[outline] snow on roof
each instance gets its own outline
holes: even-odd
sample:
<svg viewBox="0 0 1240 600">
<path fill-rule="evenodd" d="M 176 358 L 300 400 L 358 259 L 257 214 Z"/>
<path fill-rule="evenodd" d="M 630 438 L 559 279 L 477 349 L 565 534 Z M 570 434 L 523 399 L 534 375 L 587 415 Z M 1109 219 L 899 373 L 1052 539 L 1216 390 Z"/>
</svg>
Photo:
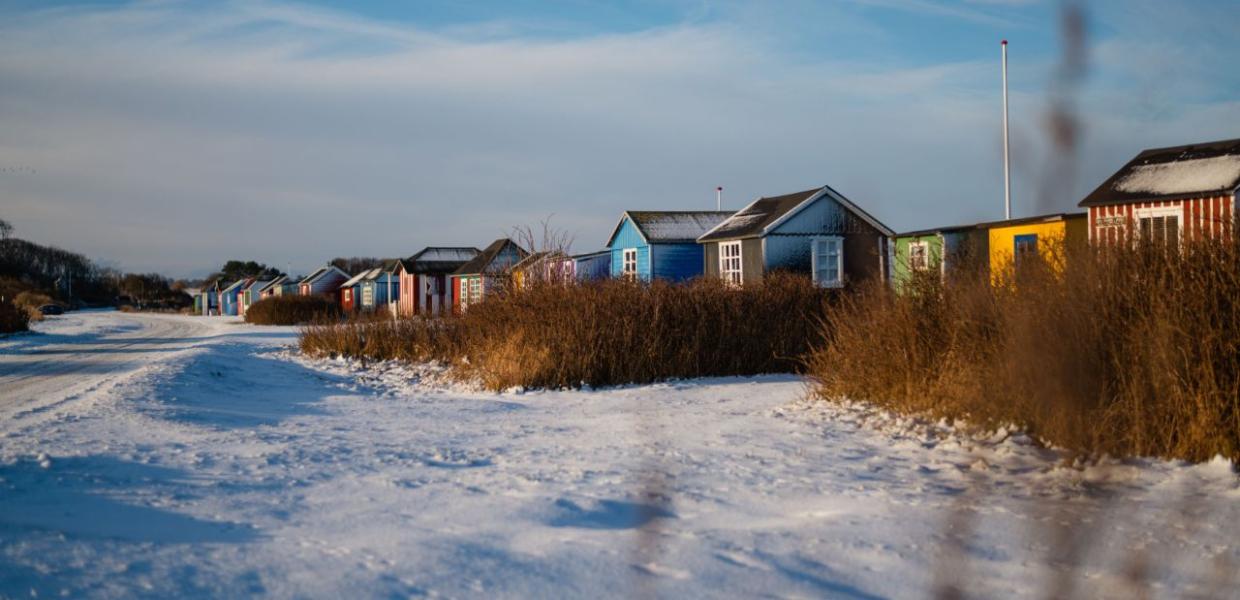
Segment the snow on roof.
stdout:
<svg viewBox="0 0 1240 600">
<path fill-rule="evenodd" d="M 1240 178 L 1240 155 L 1227 155 L 1159 164 L 1139 165 L 1115 184 L 1115 189 L 1122 192 L 1135 193 L 1150 193 L 1158 195 L 1186 194 L 1201 192 L 1231 190 Z"/>
<path fill-rule="evenodd" d="M 359 284 L 364 279 L 368 278 L 373 269 L 368 269 L 360 272 L 349 279 L 342 284 L 341 287 L 350 287 Z"/>
<path fill-rule="evenodd" d="M 721 223 L 733 214 L 732 212 L 706 211 L 629 211 L 627 214 L 649 242 L 695 241 L 698 237 Z"/>
<path fill-rule="evenodd" d="M 480 252 L 474 248 L 429 247 L 417 255 L 417 261 L 456 261 L 465 262 L 475 257 Z"/>
<path fill-rule="evenodd" d="M 1240 184 L 1240 139 L 1218 141 L 1144 150 L 1111 176 L 1078 204 L 1083 207 L 1177 199 L 1234 192 Z"/>
</svg>

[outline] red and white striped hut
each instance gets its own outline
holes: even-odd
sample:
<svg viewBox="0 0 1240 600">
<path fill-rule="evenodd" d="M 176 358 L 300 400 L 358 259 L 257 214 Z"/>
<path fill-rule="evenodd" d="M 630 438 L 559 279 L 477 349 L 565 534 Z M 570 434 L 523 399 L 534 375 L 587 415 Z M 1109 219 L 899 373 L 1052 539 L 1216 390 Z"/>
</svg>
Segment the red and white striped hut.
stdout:
<svg viewBox="0 0 1240 600">
<path fill-rule="evenodd" d="M 1178 244 L 1181 240 L 1228 239 L 1233 235 L 1240 178 L 1240 138 L 1222 141 L 1144 150 L 1079 203 L 1088 210 L 1089 237 L 1091 241 L 1108 244 L 1134 237 Z"/>
<path fill-rule="evenodd" d="M 399 277 L 398 314 L 407 317 L 417 314 L 432 316 L 441 315 L 452 303 L 452 297 L 448 279 L 451 273 L 478 255 L 480 250 L 473 247 L 427 247 L 407 259 L 398 260 L 392 269 Z"/>
</svg>

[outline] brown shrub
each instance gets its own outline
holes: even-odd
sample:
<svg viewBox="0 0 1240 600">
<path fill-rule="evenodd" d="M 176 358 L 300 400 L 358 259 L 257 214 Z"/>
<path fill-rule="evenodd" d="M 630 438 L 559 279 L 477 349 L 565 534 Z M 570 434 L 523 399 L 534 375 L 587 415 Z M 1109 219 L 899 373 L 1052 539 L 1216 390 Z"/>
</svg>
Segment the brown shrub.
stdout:
<svg viewBox="0 0 1240 600">
<path fill-rule="evenodd" d="M 825 320 L 826 344 L 807 359 L 819 396 L 866 399 L 899 411 L 962 419 L 985 428 L 1016 424 L 1057 445 L 1090 454 L 1147 455 L 1205 460 L 1218 454 L 1240 459 L 1240 258 L 1240 249 L 1229 243 L 1186 243 L 1180 253 L 1156 248 L 1066 248 L 1063 271 L 1035 263 L 999 277 L 1004 283 L 993 286 L 984 276 L 945 284 L 933 276 L 915 280 L 903 295 L 872 287 L 842 302 Z"/>
<path fill-rule="evenodd" d="M 341 315 L 340 307 L 329 299 L 318 296 L 297 296 L 286 295 L 267 298 L 255 303 L 246 310 L 244 318 L 247 323 L 262 325 L 296 325 L 324 320 L 338 320 Z"/>
<path fill-rule="evenodd" d="M 0 333 L 14 333 L 28 330 L 28 324 L 30 320 L 28 312 L 23 308 L 18 307 L 6 300 L 0 300 Z"/>
<path fill-rule="evenodd" d="M 438 360 L 452 364 L 460 376 L 480 379 L 488 388 L 593 386 L 656 381 L 664 379 L 795 371 L 801 358 L 820 338 L 827 294 L 803 277 L 775 274 L 759 285 L 734 290 L 713 279 L 679 285 L 659 281 L 648 285 L 610 280 L 587 285 L 535 285 L 517 292 L 497 292 L 456 318 L 313 325 L 303 329 L 301 348 L 309 354 L 350 356 L 369 359 Z"/>
<path fill-rule="evenodd" d="M 46 294 L 32 290 L 23 291 L 16 295 L 13 302 L 19 307 L 36 310 L 41 306 L 49 304 L 56 304 L 52 297 Z"/>
</svg>

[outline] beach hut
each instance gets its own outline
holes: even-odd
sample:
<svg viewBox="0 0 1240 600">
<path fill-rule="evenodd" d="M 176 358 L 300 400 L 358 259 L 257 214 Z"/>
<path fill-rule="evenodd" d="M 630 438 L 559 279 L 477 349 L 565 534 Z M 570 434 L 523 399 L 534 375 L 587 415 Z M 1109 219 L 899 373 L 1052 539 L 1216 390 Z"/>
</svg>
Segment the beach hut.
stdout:
<svg viewBox="0 0 1240 600">
<path fill-rule="evenodd" d="M 608 239 L 606 247 L 610 253 L 610 276 L 647 281 L 657 278 L 673 281 L 683 281 L 703 274 L 703 248 L 697 242 L 697 238 L 728 218 L 733 213 L 716 211 L 625 211 Z"/>
<path fill-rule="evenodd" d="M 493 293 L 503 278 L 515 264 L 528 255 L 527 251 L 510 239 L 502 238 L 496 240 L 475 257 L 456 270 L 451 277 L 452 300 L 455 311 L 459 312 L 483 300 L 487 294 Z"/>
<path fill-rule="evenodd" d="M 895 232 L 828 185 L 792 194 L 759 198 L 697 239 L 704 248 L 705 271 L 708 276 L 717 277 L 735 285 L 760 282 L 765 274 L 776 270 L 809 274 L 818 285 L 825 287 L 841 287 L 849 282 L 887 276 L 887 259 L 889 239 Z"/>
<path fill-rule="evenodd" d="M 268 282 L 258 291 L 259 300 L 270 298 L 285 294 L 296 295 L 296 291 L 297 285 L 296 281 L 286 275 L 282 275 Z"/>
<path fill-rule="evenodd" d="M 611 265 L 611 251 L 606 249 L 593 252 L 574 255 L 571 257 L 573 265 L 573 273 L 578 281 L 596 281 L 609 277 Z"/>
<path fill-rule="evenodd" d="M 248 278 L 239 280 L 224 288 L 219 293 L 219 305 L 221 314 L 228 316 L 237 316 L 239 313 L 239 296 L 245 286 L 249 285 L 254 279 Z"/>
<path fill-rule="evenodd" d="M 344 271 L 332 265 L 326 265 L 317 269 L 298 283 L 298 293 L 303 296 L 322 296 L 339 303 L 339 287 L 350 278 Z"/>
<path fill-rule="evenodd" d="M 1064 267 L 1065 250 L 1072 244 L 1085 243 L 1088 237 L 1088 223 L 1086 213 L 1058 213 L 1032 217 L 985 223 L 978 226 L 987 230 L 989 263 L 989 268 L 992 280 L 1000 280 L 1015 266 L 1030 257 L 1036 257 L 1058 271 Z"/>
<path fill-rule="evenodd" d="M 1088 212 L 1088 238 L 1096 243 L 1113 243 L 1133 238 L 1178 245 L 1181 240 L 1226 239 L 1232 236 L 1240 187 L 1240 138 L 1213 142 L 1143 150 L 1078 204 Z"/>
<path fill-rule="evenodd" d="M 392 272 L 395 261 L 393 262 L 371 270 L 361 281 L 359 285 L 359 296 L 360 309 L 364 311 L 373 311 L 387 308 L 389 304 L 389 292 L 391 296 L 391 303 L 399 302 L 400 288 L 397 276 Z"/>
<path fill-rule="evenodd" d="M 201 315 L 206 316 L 219 315 L 219 295 L 221 288 L 218 281 L 213 281 L 204 286 L 199 295 L 199 299 L 197 303 L 201 308 Z"/>
<path fill-rule="evenodd" d="M 397 276 L 400 289 L 397 295 L 398 314 L 406 317 L 415 315 L 438 316 L 452 303 L 451 274 L 481 253 L 476 247 L 427 247 L 406 259 L 399 260 L 393 265 L 392 272 Z"/>
<path fill-rule="evenodd" d="M 513 282 L 520 288 L 524 288 L 536 282 L 561 284 L 575 281 L 575 264 L 571 257 L 561 251 L 540 251 L 531 253 L 512 267 Z"/>
<path fill-rule="evenodd" d="M 362 280 L 376 269 L 366 269 L 353 276 L 341 284 L 338 289 L 339 301 L 342 309 L 346 312 L 351 312 L 360 309 L 359 293 Z"/>
<path fill-rule="evenodd" d="M 944 278 L 956 275 L 984 273 L 989 259 L 987 230 L 977 225 L 963 225 L 934 229 L 929 229 L 897 234 L 893 239 L 892 281 L 897 290 L 901 288 L 918 272 L 933 272 Z"/>
<path fill-rule="evenodd" d="M 238 296 L 238 315 L 243 316 L 249 307 L 261 299 L 260 291 L 270 284 L 272 280 L 252 280 L 249 284 L 243 287 Z"/>
</svg>

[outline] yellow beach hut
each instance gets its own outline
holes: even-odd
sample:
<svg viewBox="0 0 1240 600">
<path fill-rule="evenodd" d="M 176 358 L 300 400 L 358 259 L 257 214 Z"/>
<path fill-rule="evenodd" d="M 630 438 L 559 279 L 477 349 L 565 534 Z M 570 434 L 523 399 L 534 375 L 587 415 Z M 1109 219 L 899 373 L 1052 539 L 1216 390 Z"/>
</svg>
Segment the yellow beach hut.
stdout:
<svg viewBox="0 0 1240 600">
<path fill-rule="evenodd" d="M 1088 236 L 1087 212 L 1076 213 L 1062 213 L 995 222 L 983 225 L 988 231 L 989 263 L 992 280 L 999 279 L 1025 256 L 1037 256 L 1046 261 L 1059 272 L 1063 267 L 1063 249 L 1071 244 L 1087 242 Z"/>
</svg>

